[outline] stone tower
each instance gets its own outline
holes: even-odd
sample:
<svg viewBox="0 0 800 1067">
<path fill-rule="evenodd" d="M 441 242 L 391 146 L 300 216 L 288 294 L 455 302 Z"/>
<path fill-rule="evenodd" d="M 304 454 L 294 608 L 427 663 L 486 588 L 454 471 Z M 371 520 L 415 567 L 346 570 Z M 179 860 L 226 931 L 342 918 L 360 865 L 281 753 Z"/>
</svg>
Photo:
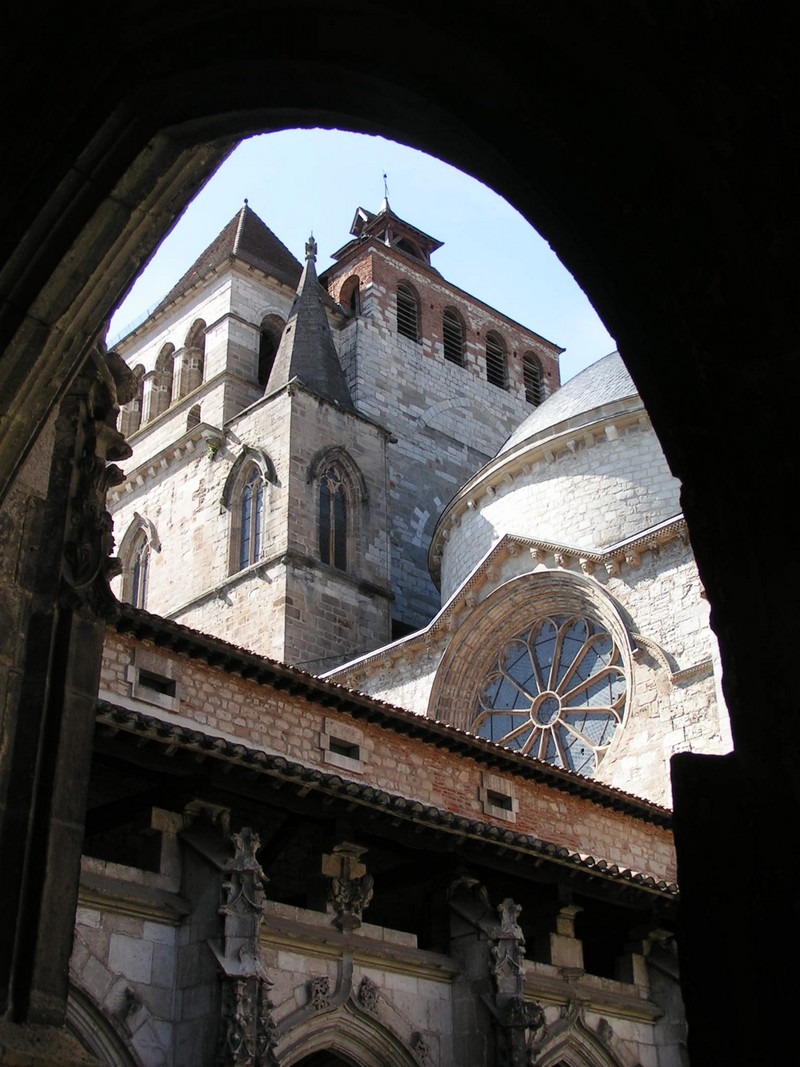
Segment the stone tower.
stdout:
<svg viewBox="0 0 800 1067">
<path fill-rule="evenodd" d="M 135 450 L 123 484 L 113 493 L 112 508 L 124 571 L 117 590 L 124 600 L 257 651 L 320 673 L 426 624 L 439 608 L 439 593 L 428 572 L 427 549 L 435 521 L 457 489 L 493 454 L 519 422 L 557 386 L 559 349 L 443 279 L 430 260 L 441 243 L 398 217 L 385 200 L 377 214 L 358 208 L 348 242 L 333 255 L 334 264 L 317 279 L 315 242 L 308 241 L 304 268 L 246 203 L 147 319 L 119 342 L 117 350 L 140 377 L 140 394 L 123 412 L 123 427 Z"/>
</svg>

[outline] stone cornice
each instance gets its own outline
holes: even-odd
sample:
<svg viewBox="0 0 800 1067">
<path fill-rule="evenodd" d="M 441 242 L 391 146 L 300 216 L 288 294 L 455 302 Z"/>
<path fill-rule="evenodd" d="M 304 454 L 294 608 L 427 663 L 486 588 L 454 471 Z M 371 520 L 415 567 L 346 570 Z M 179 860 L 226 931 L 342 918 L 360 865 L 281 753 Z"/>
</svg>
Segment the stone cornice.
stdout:
<svg viewBox="0 0 800 1067">
<path fill-rule="evenodd" d="M 637 569 L 641 564 L 642 557 L 677 539 L 688 544 L 688 528 L 683 515 L 676 515 L 629 538 L 602 549 L 587 549 L 511 534 L 504 535 L 479 563 L 461 586 L 429 624 L 418 632 L 341 666 L 329 673 L 332 679 L 338 674 L 348 677 L 348 682 L 355 679 L 359 670 L 380 662 L 388 666 L 420 644 L 430 652 L 442 638 L 448 642 L 459 622 L 459 616 L 465 611 L 470 611 L 479 601 L 479 594 L 487 584 L 494 590 L 498 569 L 507 558 L 520 555 L 524 550 L 531 554 L 532 567 L 550 561 L 552 570 L 565 570 L 578 566 L 584 575 L 590 576 L 596 568 L 603 567 L 610 576 L 617 576 L 625 570 Z"/>
<path fill-rule="evenodd" d="M 619 989 L 610 988 L 611 982 L 607 979 L 600 979 L 590 974 L 582 974 L 580 978 L 580 996 L 588 1011 L 611 1014 L 618 1018 L 624 1018 L 652 1023 L 663 1014 L 662 1009 L 651 1001 L 627 991 L 632 987 L 621 982 L 615 982 Z M 565 1006 L 575 999 L 575 978 L 552 973 L 556 968 L 527 959 L 524 964 L 526 989 L 539 1003 Z"/>
<path fill-rule="evenodd" d="M 267 901 L 264 908 L 260 939 L 265 946 L 292 951 L 311 951 L 315 957 L 337 960 L 346 952 L 355 962 L 363 966 L 378 966 L 385 971 L 415 976 L 427 980 L 452 981 L 461 971 L 451 958 L 431 951 L 369 936 L 369 923 L 357 930 L 341 932 L 331 925 L 329 917 L 320 913 L 317 922 L 313 921 L 313 914 L 300 909 L 290 909 L 299 913 L 296 917 L 289 917 L 285 914 L 290 908 Z"/>
<path fill-rule="evenodd" d="M 157 307 L 143 312 L 141 318 L 133 327 L 123 327 L 128 331 L 114 339 L 113 348 L 121 354 L 153 324 L 161 322 L 177 311 L 179 316 L 193 300 L 204 290 L 210 287 L 212 279 L 238 267 L 242 267 L 242 273 L 251 273 L 271 282 L 273 286 L 285 292 L 290 299 L 294 298 L 295 288 L 281 281 L 257 267 L 240 261 L 235 255 L 229 255 L 225 260 L 214 267 L 163 307 Z"/>
<path fill-rule="evenodd" d="M 677 899 L 678 889 L 676 884 L 536 837 L 532 835 L 400 796 L 355 780 L 347 780 L 340 774 L 307 767 L 279 755 L 270 754 L 261 749 L 206 734 L 196 726 L 168 724 L 163 719 L 99 701 L 97 720 L 100 733 L 111 737 L 120 732 L 133 735 L 138 741 L 159 744 L 167 756 L 173 758 L 178 751 L 190 752 L 194 761 L 219 760 L 231 765 L 231 773 L 238 767 L 248 775 L 263 774 L 275 780 L 276 789 L 283 786 L 346 801 L 348 805 L 365 805 L 378 817 L 384 816 L 392 822 L 410 822 L 426 830 L 463 840 L 470 839 L 498 850 L 558 867 L 570 868 L 594 880 L 619 883 L 646 894 Z"/>
<path fill-rule="evenodd" d="M 177 464 L 187 455 L 198 453 L 204 448 L 220 447 L 224 439 L 223 431 L 209 424 L 200 422 L 144 462 L 127 473 L 123 481 L 110 492 L 110 502 L 112 506 L 133 492 L 137 488 L 143 488 L 148 481 L 152 481 L 164 471 Z"/>
<path fill-rule="evenodd" d="M 268 572 L 278 567 L 285 567 L 291 565 L 322 571 L 354 587 L 369 596 L 378 596 L 391 600 L 395 598 L 388 584 L 382 585 L 356 576 L 323 563 L 311 556 L 289 549 L 275 554 L 271 557 L 262 559 L 235 573 L 228 575 L 222 580 L 207 588 L 178 607 L 164 613 L 164 618 L 174 620 L 201 603 L 217 597 L 222 598 L 227 590 L 256 575 L 269 583 L 271 579 Z"/>
</svg>

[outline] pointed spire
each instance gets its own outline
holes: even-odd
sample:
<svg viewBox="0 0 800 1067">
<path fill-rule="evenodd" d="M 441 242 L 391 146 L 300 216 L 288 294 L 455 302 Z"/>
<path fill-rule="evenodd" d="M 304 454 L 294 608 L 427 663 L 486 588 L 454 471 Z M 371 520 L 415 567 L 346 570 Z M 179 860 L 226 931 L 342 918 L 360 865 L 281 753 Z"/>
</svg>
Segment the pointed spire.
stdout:
<svg viewBox="0 0 800 1067">
<path fill-rule="evenodd" d="M 334 343 L 323 301 L 326 294 L 317 278 L 315 266 L 317 245 L 312 233 L 306 245 L 306 261 L 289 317 L 278 347 L 265 393 L 271 393 L 295 380 L 324 399 L 332 401 L 351 411 L 355 410 Z"/>
</svg>

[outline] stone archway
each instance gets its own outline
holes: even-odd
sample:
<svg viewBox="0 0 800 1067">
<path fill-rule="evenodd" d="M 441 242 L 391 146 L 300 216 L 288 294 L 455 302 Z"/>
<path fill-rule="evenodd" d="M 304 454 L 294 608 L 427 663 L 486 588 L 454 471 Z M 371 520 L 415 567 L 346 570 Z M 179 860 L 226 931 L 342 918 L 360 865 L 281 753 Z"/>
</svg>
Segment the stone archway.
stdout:
<svg viewBox="0 0 800 1067">
<path fill-rule="evenodd" d="M 793 425 L 797 381 L 794 247 L 786 223 L 794 217 L 794 139 L 787 136 L 796 88 L 780 13 L 763 18 L 747 3 L 657 6 L 631 2 L 503 8 L 501 16 L 459 7 L 378 3 L 341 10 L 275 3 L 216 9 L 166 2 L 138 19 L 136 3 L 120 4 L 97 21 L 65 12 L 59 23 L 35 1 L 18 13 L 18 47 L 8 48 L 0 266 L 0 421 L 0 494 L 8 488 L 125 287 L 192 193 L 239 135 L 291 125 L 320 124 L 387 134 L 436 153 L 494 186 L 549 239 L 616 335 L 676 475 L 681 478 L 695 553 L 714 609 L 738 754 L 726 764 L 679 761 L 678 825 L 683 854 L 687 930 L 699 953 L 688 958 L 697 978 L 686 985 L 695 1047 L 708 1017 L 708 1060 L 724 1055 L 716 1041 L 730 1003 L 745 999 L 727 931 L 736 925 L 738 950 L 765 972 L 778 966 L 777 951 L 753 919 L 741 925 L 740 900 L 749 893 L 764 902 L 792 884 L 784 857 L 799 852 L 787 835 L 797 820 L 771 816 L 797 810 L 790 788 L 800 743 L 792 730 L 778 750 L 749 709 L 763 706 L 765 678 L 773 715 L 793 721 L 795 684 L 789 663 L 776 662 L 770 624 L 781 618 L 783 644 L 795 647 L 797 579 L 792 568 L 763 568 L 786 526 L 785 489 L 796 481 L 796 464 L 781 428 Z M 743 825 L 752 826 L 746 884 L 708 894 L 703 870 L 710 840 L 740 851 Z M 16 946 L 7 958 L 25 959 L 26 984 L 64 985 L 36 961 L 43 937 L 31 904 L 21 922 L 14 905 L 3 933 Z M 16 797 L 9 837 L 47 868 L 47 817 L 28 818 L 37 798 Z M 36 751 L 38 742 L 16 732 L 18 692 L 11 688 L 9 753 Z M 730 1049 L 765 1053 L 757 1024 L 744 1018 Z M 704 830 L 697 823 L 698 796 L 710 803 Z M 59 1016 L 63 988 L 45 1014 Z M 69 756 L 80 779 L 81 745 Z M 365 41 L 396 42 L 383 48 L 365 48 Z M 745 422 L 732 441 L 731 419 Z M 726 961 L 712 981 L 716 956 Z M 764 1000 L 764 1014 L 781 1006 Z"/>
</svg>

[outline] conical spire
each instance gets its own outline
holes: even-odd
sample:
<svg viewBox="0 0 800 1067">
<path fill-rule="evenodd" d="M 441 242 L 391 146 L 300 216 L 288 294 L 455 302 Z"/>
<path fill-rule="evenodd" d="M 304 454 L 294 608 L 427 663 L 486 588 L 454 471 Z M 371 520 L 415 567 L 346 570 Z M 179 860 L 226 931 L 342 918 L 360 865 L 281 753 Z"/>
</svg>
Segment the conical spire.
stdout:
<svg viewBox="0 0 800 1067">
<path fill-rule="evenodd" d="M 270 393 L 294 380 L 323 398 L 334 402 L 351 411 L 355 409 L 337 353 L 323 302 L 325 291 L 318 282 L 315 266 L 317 245 L 312 235 L 306 245 L 306 260 L 290 315 L 280 341 L 265 392 Z"/>
</svg>

